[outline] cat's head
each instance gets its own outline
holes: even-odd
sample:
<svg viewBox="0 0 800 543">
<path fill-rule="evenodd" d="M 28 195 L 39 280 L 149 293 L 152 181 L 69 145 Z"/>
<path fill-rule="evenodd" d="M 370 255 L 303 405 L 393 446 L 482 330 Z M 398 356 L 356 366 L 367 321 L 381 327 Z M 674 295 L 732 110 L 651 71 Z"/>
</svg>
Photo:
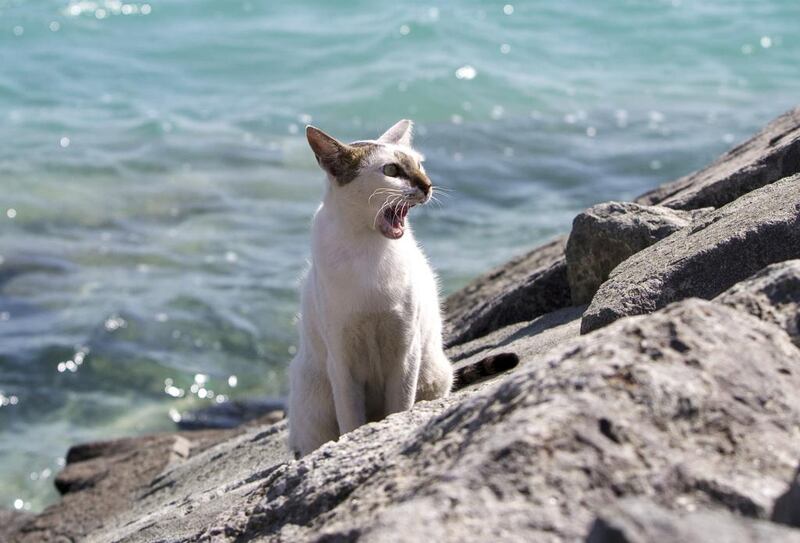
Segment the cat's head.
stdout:
<svg viewBox="0 0 800 543">
<path fill-rule="evenodd" d="M 306 128 L 307 139 L 322 169 L 327 173 L 330 183 L 330 195 L 341 203 L 339 207 L 365 226 L 379 232 L 388 239 L 398 239 L 403 236 L 406 226 L 405 222 L 408 211 L 413 206 L 426 203 L 431 197 L 433 187 L 422 165 L 424 157 L 411 147 L 413 123 L 402 119 L 376 140 L 359 141 L 348 144 L 341 142 L 312 126 Z"/>
</svg>

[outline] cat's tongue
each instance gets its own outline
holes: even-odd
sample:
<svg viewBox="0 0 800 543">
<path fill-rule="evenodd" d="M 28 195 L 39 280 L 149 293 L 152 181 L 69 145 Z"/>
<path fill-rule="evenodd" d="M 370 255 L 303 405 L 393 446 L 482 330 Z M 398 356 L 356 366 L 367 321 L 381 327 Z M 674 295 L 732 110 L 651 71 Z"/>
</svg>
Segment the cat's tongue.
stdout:
<svg viewBox="0 0 800 543">
<path fill-rule="evenodd" d="M 390 239 L 398 239 L 402 237 L 404 233 L 405 223 L 405 219 L 408 213 L 410 206 L 406 204 L 399 204 L 399 205 L 387 208 L 382 214 L 379 229 L 384 236 Z"/>
</svg>

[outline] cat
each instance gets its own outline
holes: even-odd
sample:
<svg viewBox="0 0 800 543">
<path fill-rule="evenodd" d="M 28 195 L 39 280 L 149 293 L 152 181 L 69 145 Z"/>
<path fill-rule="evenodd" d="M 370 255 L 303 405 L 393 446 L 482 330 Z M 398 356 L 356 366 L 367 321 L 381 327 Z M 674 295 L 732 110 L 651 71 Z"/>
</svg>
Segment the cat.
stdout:
<svg viewBox="0 0 800 543">
<path fill-rule="evenodd" d="M 456 374 L 443 349 L 438 280 L 413 235 L 407 216 L 411 208 L 429 202 L 435 190 L 423 166 L 424 157 L 412 147 L 413 122 L 402 119 L 377 139 L 344 144 L 313 126 L 306 127 L 307 140 L 327 178 L 326 191 L 312 221 L 311 265 L 302 284 L 298 350 L 289 367 L 289 447 L 300 457 L 368 422 L 411 408 L 414 402 L 444 397 L 452 390 L 455 379 L 462 387 L 469 380 L 516 364 L 516 358 L 490 357 Z"/>
</svg>

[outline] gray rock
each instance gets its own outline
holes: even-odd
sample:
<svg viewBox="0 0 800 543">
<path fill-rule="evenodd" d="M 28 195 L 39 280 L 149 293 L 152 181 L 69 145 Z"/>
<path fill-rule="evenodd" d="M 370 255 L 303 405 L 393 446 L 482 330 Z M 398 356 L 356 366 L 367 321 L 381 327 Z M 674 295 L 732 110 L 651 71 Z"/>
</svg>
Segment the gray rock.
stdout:
<svg viewBox="0 0 800 543">
<path fill-rule="evenodd" d="M 469 341 L 508 325 L 530 320 L 536 317 L 570 305 L 569 287 L 567 282 L 564 252 L 566 237 L 562 236 L 485 274 L 448 298 L 445 303 L 445 342 L 448 347 Z"/>
<path fill-rule="evenodd" d="M 617 265 L 636 253 L 691 223 L 693 219 L 710 210 L 687 212 L 659 206 L 646 206 L 634 203 L 620 202 L 607 202 L 592 207 L 575 217 L 566 248 L 567 274 L 573 305 L 588 304 L 597 290 Z"/>
<path fill-rule="evenodd" d="M 726 153 L 715 162 L 699 171 L 662 186 L 639 197 L 636 202 L 648 205 L 658 204 L 678 209 L 693 209 L 705 207 L 720 207 L 755 189 L 800 172 L 800 106 L 780 116 L 749 140 Z"/>
<path fill-rule="evenodd" d="M 735 285 L 713 300 L 751 314 L 762 319 L 777 325 L 785 330 L 799 348 L 800 346 L 800 260 L 791 260 L 769 266 L 751 277 Z"/>
<path fill-rule="evenodd" d="M 517 354 L 521 357 L 531 358 L 549 350 L 565 340 L 571 339 L 580 335 L 580 322 L 582 314 L 587 306 L 578 306 L 561 309 L 538 317 L 528 322 L 517 323 L 502 328 L 475 340 L 452 347 L 446 350 L 446 354 L 456 367 L 471 363 L 484 356 L 502 351 L 504 347 L 521 338 L 526 338 L 525 351 Z"/>
<path fill-rule="evenodd" d="M 216 403 L 200 408 L 184 411 L 176 424 L 179 430 L 231 429 L 250 421 L 270 415 L 274 422 L 284 418 L 285 408 L 285 400 L 277 398 L 249 398 L 245 399 L 227 401 L 223 403 Z"/>
<path fill-rule="evenodd" d="M 629 258 L 614 269 L 595 295 L 582 320 L 581 333 L 592 331 L 625 316 L 649 313 L 674 301 L 693 296 L 709 299 L 772 263 L 800 257 L 800 174 L 758 189 L 721 208 Z"/>
<path fill-rule="evenodd" d="M 12 541 L 17 535 L 26 525 L 30 521 L 36 516 L 32 514 L 24 511 L 0 509 L 0 541 L 5 542 Z"/>
<path fill-rule="evenodd" d="M 800 489 L 796 467 L 800 452 L 800 352 L 783 329 L 793 298 L 779 293 L 791 284 L 784 278 L 745 282 L 731 306 L 694 299 L 680 301 L 649 315 L 625 318 L 591 334 L 577 337 L 579 308 L 568 308 L 570 297 L 564 251 L 565 238 L 560 238 L 483 276 L 447 300 L 449 356 L 465 365 L 497 350 L 519 353 L 524 362 L 510 373 L 362 427 L 300 460 L 293 460 L 286 446 L 286 422 L 226 430 L 158 435 L 75 447 L 68 456 L 68 466 L 58 477 L 63 500 L 31 518 L 0 512 L 0 541 L 352 541 L 573 541 L 593 536 L 601 541 L 690 540 L 703 529 L 715 539 L 792 540 L 797 532 L 758 519 L 797 525 Z M 617 315 L 650 312 L 672 300 L 694 295 L 713 297 L 770 263 L 798 256 L 800 177 L 774 182 L 797 162 L 796 111 L 729 155 L 730 165 L 719 164 L 644 198 L 682 209 L 725 203 L 765 183 L 775 183 L 751 193 L 655 243 L 620 264 L 594 298 L 608 300 Z M 763 320 L 739 310 L 757 307 L 749 295 L 776 313 L 754 310 Z M 768 286 L 781 285 L 776 295 Z"/>
<path fill-rule="evenodd" d="M 0 540 L 27 543 L 82 541 L 94 532 L 109 526 L 109 520 L 129 509 L 146 493 L 150 482 L 169 466 L 184 460 L 185 456 L 198 453 L 213 444 L 238 434 L 242 430 L 213 431 L 156 435 L 89 443 L 71 448 L 67 456 L 67 466 L 56 476 L 55 485 L 63 495 L 58 503 L 47 508 L 40 514 L 26 520 L 14 535 Z"/>
<path fill-rule="evenodd" d="M 624 497 L 655 496 L 659 505 L 671 509 L 723 509 L 754 518 L 768 519 L 775 500 L 785 491 L 800 453 L 797 424 L 800 419 L 800 353 L 781 329 L 723 305 L 687 299 L 652 315 L 625 319 L 591 335 L 568 340 L 544 355 L 526 359 L 513 373 L 442 400 L 417 404 L 413 409 L 362 427 L 297 462 L 286 459 L 284 424 L 252 430 L 210 448 L 165 471 L 125 512 L 88 536 L 88 541 L 367 541 L 572 541 L 585 537 L 596 512 Z M 522 352 L 536 336 L 512 339 L 503 349 Z"/>
<path fill-rule="evenodd" d="M 786 492 L 776 500 L 772 516 L 773 521 L 795 527 L 800 529 L 800 467 L 799 465 Z"/>
<path fill-rule="evenodd" d="M 586 543 L 706 543 L 712 540 L 718 543 L 763 543 L 771 542 L 800 543 L 800 531 L 787 528 L 768 522 L 739 517 L 724 511 L 675 512 L 660 506 L 649 500 L 637 498 L 623 500 L 599 514 L 586 539 Z"/>
</svg>

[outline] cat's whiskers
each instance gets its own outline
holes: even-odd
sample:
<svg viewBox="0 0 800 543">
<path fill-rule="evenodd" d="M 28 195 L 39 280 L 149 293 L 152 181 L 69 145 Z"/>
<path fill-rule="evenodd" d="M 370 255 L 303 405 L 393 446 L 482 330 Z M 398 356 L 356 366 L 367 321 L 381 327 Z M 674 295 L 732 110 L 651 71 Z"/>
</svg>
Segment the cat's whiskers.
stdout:
<svg viewBox="0 0 800 543">
<path fill-rule="evenodd" d="M 451 195 L 452 189 L 444 189 L 441 187 L 433 187 L 431 193 L 432 195 L 435 194 L 446 197 L 453 197 L 452 193 Z"/>
<path fill-rule="evenodd" d="M 389 201 L 388 198 L 380 207 L 376 213 L 373 222 L 373 229 L 377 228 L 377 222 L 378 218 L 383 211 L 384 209 L 387 205 Z"/>
<path fill-rule="evenodd" d="M 374 191 L 373 192 L 368 199 L 368 205 L 371 204 L 373 198 L 378 195 L 385 194 L 388 190 L 383 188 L 379 188 Z"/>
<path fill-rule="evenodd" d="M 430 196 L 430 201 L 436 204 L 441 208 L 443 207 L 443 203 L 435 194 L 434 196 L 433 191 Z"/>
<path fill-rule="evenodd" d="M 377 228 L 377 221 L 381 214 L 388 208 L 399 206 L 401 213 L 405 216 L 412 206 L 421 204 L 416 197 L 418 192 L 416 188 L 408 188 L 402 189 L 391 187 L 383 187 L 375 189 L 368 199 L 368 204 L 371 204 L 372 200 L 377 196 L 383 196 L 387 198 L 381 205 L 374 216 L 373 223 L 373 228 Z M 430 199 L 441 207 L 443 206 L 442 202 L 431 191 Z"/>
<path fill-rule="evenodd" d="M 387 199 L 381 206 L 378 210 L 374 218 L 373 223 L 373 228 L 377 228 L 377 222 L 378 218 L 383 211 L 388 207 L 392 207 L 396 201 L 400 199 L 402 196 L 394 195 L 390 195 Z"/>
<path fill-rule="evenodd" d="M 373 198 L 378 195 L 388 194 L 392 195 L 396 194 L 400 194 L 400 189 L 398 189 L 387 187 L 383 187 L 375 190 L 369 198 L 367 203 L 370 204 Z"/>
</svg>

